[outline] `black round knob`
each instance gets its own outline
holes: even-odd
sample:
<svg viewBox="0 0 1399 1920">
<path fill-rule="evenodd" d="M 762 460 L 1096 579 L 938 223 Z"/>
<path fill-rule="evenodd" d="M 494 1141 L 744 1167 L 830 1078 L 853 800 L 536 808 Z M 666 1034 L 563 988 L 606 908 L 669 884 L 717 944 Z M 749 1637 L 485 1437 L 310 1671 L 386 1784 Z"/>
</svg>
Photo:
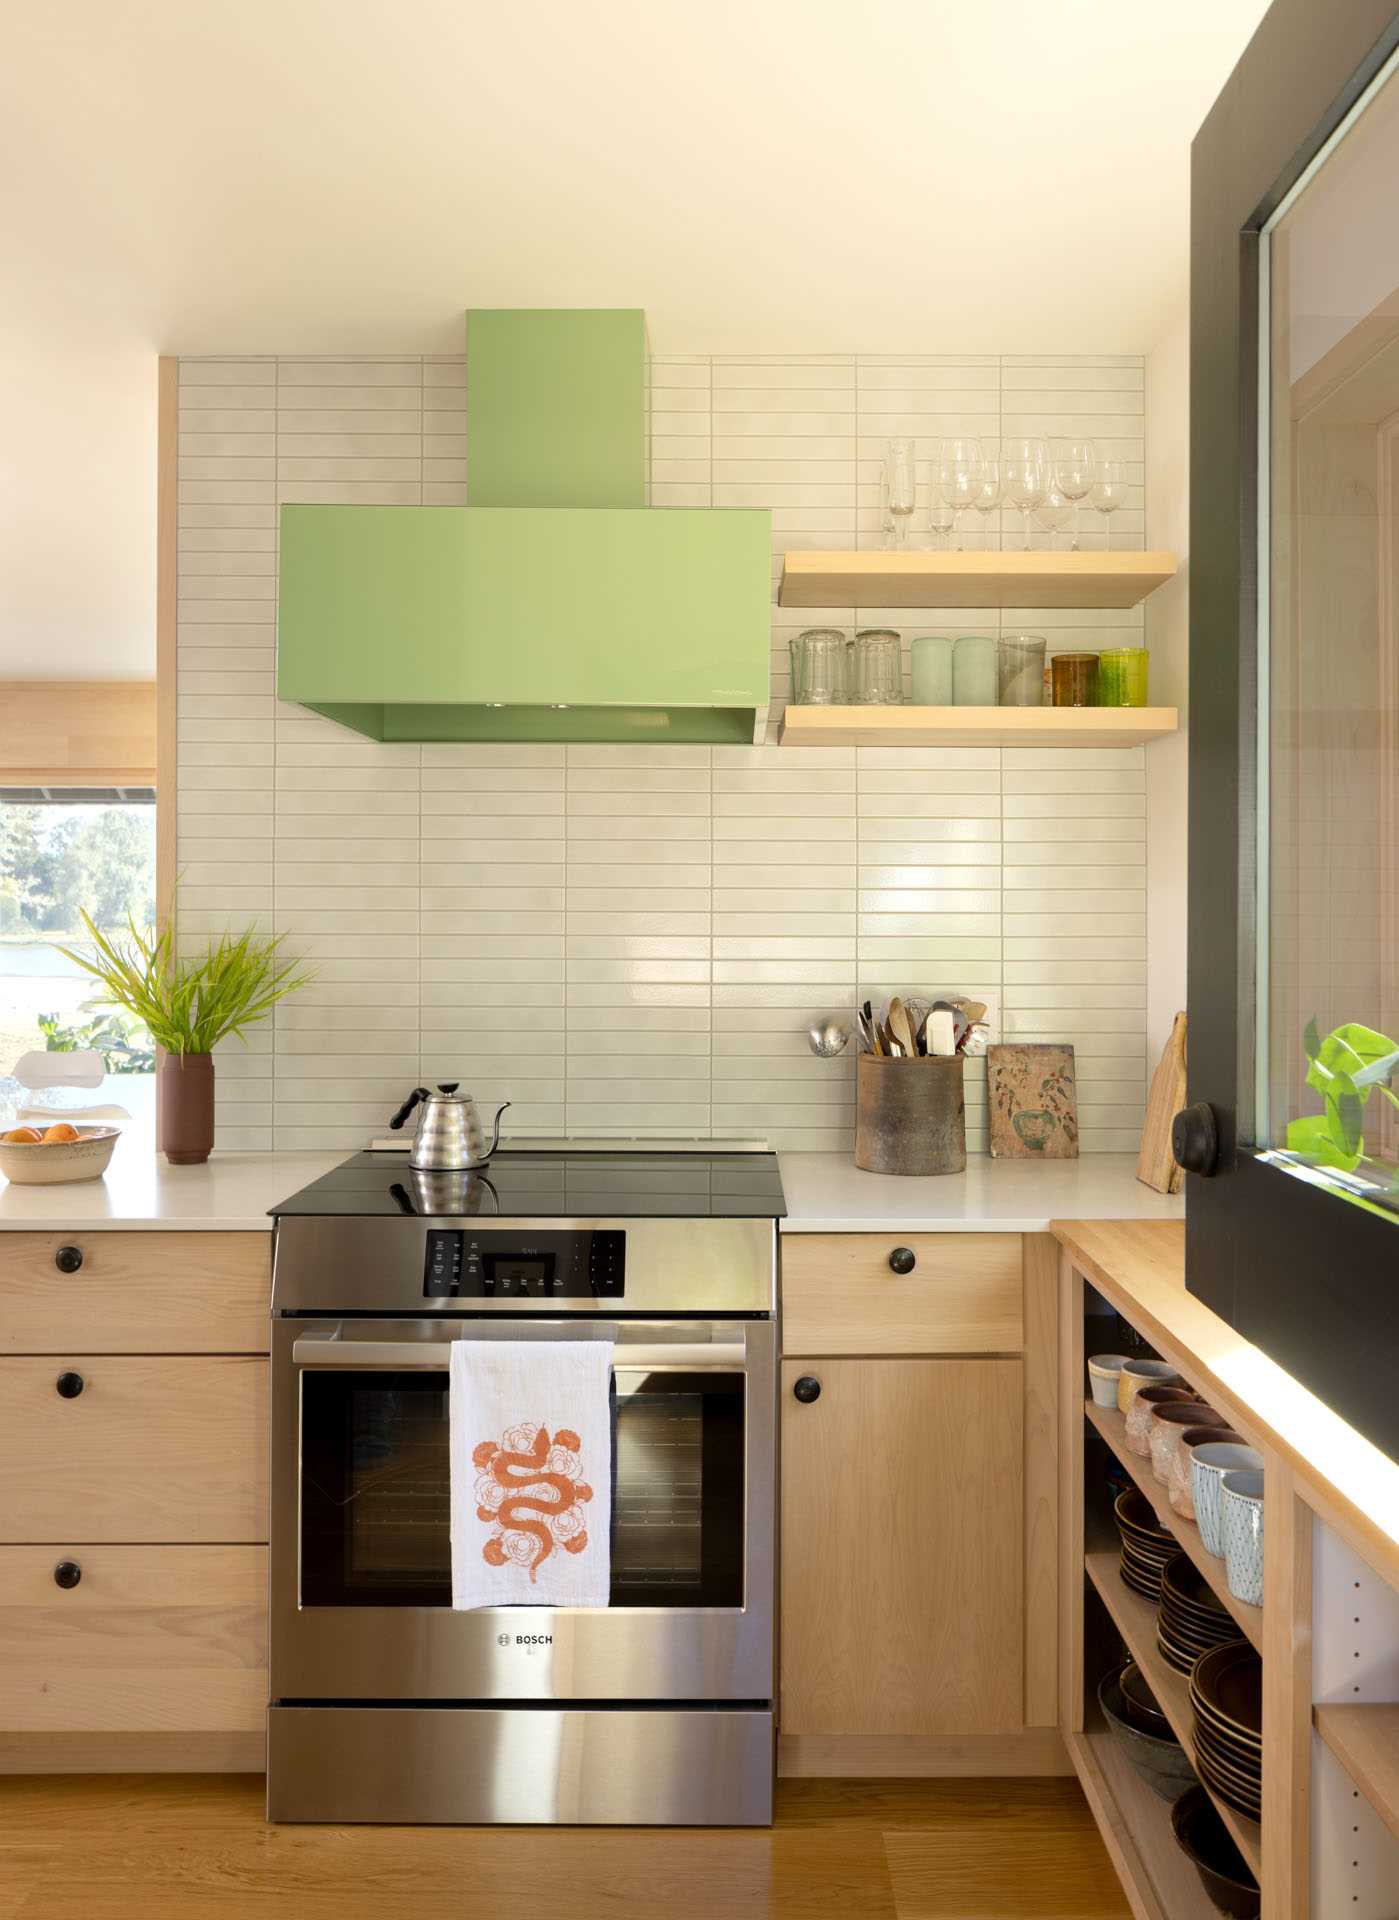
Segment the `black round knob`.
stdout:
<svg viewBox="0 0 1399 1920">
<path fill-rule="evenodd" d="M 1197 1103 L 1178 1112 L 1173 1119 L 1171 1136 L 1173 1153 L 1177 1162 L 1185 1171 L 1206 1177 L 1215 1174 L 1219 1155 L 1218 1127 L 1213 1109 L 1207 1103 Z"/>
<path fill-rule="evenodd" d="M 66 1244 L 57 1248 L 54 1257 L 54 1264 L 59 1271 L 65 1274 L 74 1274 L 83 1266 L 83 1253 L 81 1248 L 75 1245 Z"/>
<path fill-rule="evenodd" d="M 56 1382 L 57 1393 L 66 1399 L 76 1398 L 83 1392 L 85 1384 L 83 1376 L 76 1371 L 66 1370 L 59 1375 Z"/>
<path fill-rule="evenodd" d="M 56 1564 L 53 1573 L 54 1582 L 62 1589 L 70 1590 L 76 1587 L 81 1579 L 81 1565 L 73 1560 L 63 1560 Z"/>
<path fill-rule="evenodd" d="M 912 1272 L 916 1265 L 916 1256 L 912 1248 L 900 1246 L 892 1250 L 888 1259 L 888 1264 L 892 1271 L 900 1276 Z"/>
<path fill-rule="evenodd" d="M 438 1091 L 449 1096 L 456 1093 L 460 1084 L 459 1082 L 454 1082 L 450 1083 L 438 1083 Z"/>
<path fill-rule="evenodd" d="M 809 1404 L 820 1398 L 821 1384 L 819 1379 L 813 1376 L 801 1376 L 795 1382 L 793 1388 L 794 1397 L 802 1404 Z"/>
</svg>

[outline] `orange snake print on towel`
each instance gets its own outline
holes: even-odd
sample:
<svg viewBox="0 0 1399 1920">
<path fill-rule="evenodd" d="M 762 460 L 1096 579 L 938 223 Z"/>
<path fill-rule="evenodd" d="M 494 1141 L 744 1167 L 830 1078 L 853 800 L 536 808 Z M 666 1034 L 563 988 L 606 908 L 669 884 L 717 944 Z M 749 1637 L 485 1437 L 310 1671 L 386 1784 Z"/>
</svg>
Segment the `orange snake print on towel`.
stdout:
<svg viewBox="0 0 1399 1920">
<path fill-rule="evenodd" d="M 493 1528 L 483 1548 L 483 1557 L 491 1566 L 517 1565 L 528 1569 L 532 1583 L 539 1567 L 559 1545 L 575 1555 L 587 1547 L 588 1537 L 582 1506 L 593 1498 L 593 1490 L 582 1478 L 579 1435 L 564 1427 L 551 1434 L 541 1425 L 526 1421 L 506 1429 L 499 1443 L 487 1439 L 476 1446 L 472 1457 L 479 1474 L 475 1485 L 478 1518 Z"/>
</svg>

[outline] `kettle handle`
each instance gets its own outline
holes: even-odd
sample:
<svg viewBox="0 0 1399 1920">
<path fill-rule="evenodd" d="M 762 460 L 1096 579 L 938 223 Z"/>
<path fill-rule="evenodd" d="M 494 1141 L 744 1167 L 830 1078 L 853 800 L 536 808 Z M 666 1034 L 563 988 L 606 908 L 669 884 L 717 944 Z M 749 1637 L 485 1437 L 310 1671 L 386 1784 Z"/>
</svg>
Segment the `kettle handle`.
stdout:
<svg viewBox="0 0 1399 1920">
<path fill-rule="evenodd" d="M 489 1151 L 492 1156 L 499 1146 L 501 1116 L 511 1106 L 512 1102 L 506 1101 L 498 1109 L 495 1116 L 493 1137 Z"/>
<path fill-rule="evenodd" d="M 409 1115 L 417 1104 L 428 1097 L 428 1089 L 421 1087 L 414 1089 L 388 1123 L 391 1130 L 401 1129 Z"/>
</svg>

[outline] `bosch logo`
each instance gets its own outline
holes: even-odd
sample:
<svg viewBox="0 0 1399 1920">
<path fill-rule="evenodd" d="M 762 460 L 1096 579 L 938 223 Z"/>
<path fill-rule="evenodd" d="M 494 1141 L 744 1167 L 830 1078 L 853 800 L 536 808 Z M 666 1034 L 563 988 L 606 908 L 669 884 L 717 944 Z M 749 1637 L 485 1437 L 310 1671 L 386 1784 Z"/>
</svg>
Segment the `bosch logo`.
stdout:
<svg viewBox="0 0 1399 1920">
<path fill-rule="evenodd" d="M 552 1646 L 554 1637 L 550 1634 L 517 1634 L 514 1638 L 516 1646 L 534 1647 L 539 1646 Z"/>
</svg>

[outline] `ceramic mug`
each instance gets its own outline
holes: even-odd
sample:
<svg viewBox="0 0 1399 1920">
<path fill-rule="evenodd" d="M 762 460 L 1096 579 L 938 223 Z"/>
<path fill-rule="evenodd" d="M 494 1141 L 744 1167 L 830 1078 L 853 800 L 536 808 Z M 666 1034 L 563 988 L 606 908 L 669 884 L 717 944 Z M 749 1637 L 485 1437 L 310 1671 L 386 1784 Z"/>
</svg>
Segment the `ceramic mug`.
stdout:
<svg viewBox="0 0 1399 1920">
<path fill-rule="evenodd" d="M 1221 1515 L 1222 1479 L 1227 1472 L 1238 1470 L 1262 1470 L 1262 1456 L 1246 1445 L 1237 1445 L 1220 1441 L 1194 1447 L 1191 1457 L 1191 1495 L 1202 1542 L 1209 1553 L 1221 1557 L 1224 1552 Z"/>
<path fill-rule="evenodd" d="M 1172 1510 L 1183 1518 L 1193 1521 L 1196 1517 L 1191 1487 L 1191 1459 L 1196 1445 L 1223 1443 L 1246 1446 L 1243 1436 L 1230 1429 L 1211 1426 L 1191 1426 L 1184 1429 L 1171 1457 L 1167 1477 L 1168 1500 Z"/>
<path fill-rule="evenodd" d="M 1087 1363 L 1093 1402 L 1100 1407 L 1111 1408 L 1117 1406 L 1119 1378 L 1127 1356 L 1112 1354 L 1100 1354 L 1088 1358 Z"/>
<path fill-rule="evenodd" d="M 1227 1582 L 1231 1594 L 1243 1603 L 1260 1606 L 1263 1598 L 1264 1548 L 1264 1473 L 1258 1469 L 1239 1469 L 1226 1472 L 1222 1478 L 1221 1519 Z"/>
<path fill-rule="evenodd" d="M 1128 1451 L 1147 1459 L 1150 1453 L 1150 1429 L 1158 1406 L 1177 1403 L 1195 1404 L 1189 1390 L 1183 1387 L 1167 1385 L 1150 1385 L 1139 1390 L 1134 1396 L 1126 1417 L 1124 1438 Z"/>
<path fill-rule="evenodd" d="M 1168 1484 L 1170 1464 L 1184 1430 L 1194 1426 L 1216 1426 L 1222 1430 L 1227 1427 L 1227 1421 L 1205 1403 L 1186 1400 L 1155 1406 L 1148 1433 L 1149 1449 L 1153 1475 L 1162 1485 Z"/>
<path fill-rule="evenodd" d="M 1126 1416 L 1136 1394 L 1145 1387 L 1166 1384 L 1182 1384 L 1180 1374 L 1166 1362 L 1149 1359 L 1133 1359 L 1124 1362 L 1118 1381 L 1118 1409 Z"/>
</svg>

